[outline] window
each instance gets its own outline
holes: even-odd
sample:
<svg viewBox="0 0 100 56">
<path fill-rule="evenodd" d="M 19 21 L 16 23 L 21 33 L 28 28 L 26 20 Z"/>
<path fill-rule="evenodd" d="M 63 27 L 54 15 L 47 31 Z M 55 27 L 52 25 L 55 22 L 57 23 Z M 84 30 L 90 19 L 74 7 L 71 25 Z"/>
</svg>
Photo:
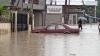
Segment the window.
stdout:
<svg viewBox="0 0 100 56">
<path fill-rule="evenodd" d="M 39 4 L 39 0 L 33 0 L 34 4 Z"/>
<path fill-rule="evenodd" d="M 29 3 L 29 0 L 23 0 L 24 3 Z"/>
<path fill-rule="evenodd" d="M 32 3 L 32 0 L 23 0 L 24 3 Z M 33 0 L 33 4 L 39 4 L 39 0 Z"/>
<path fill-rule="evenodd" d="M 58 29 L 65 29 L 65 27 L 61 25 L 58 25 Z"/>
<path fill-rule="evenodd" d="M 54 30 L 55 29 L 55 25 L 51 25 L 53 26 L 50 26 L 46 29 L 49 30 Z"/>
</svg>

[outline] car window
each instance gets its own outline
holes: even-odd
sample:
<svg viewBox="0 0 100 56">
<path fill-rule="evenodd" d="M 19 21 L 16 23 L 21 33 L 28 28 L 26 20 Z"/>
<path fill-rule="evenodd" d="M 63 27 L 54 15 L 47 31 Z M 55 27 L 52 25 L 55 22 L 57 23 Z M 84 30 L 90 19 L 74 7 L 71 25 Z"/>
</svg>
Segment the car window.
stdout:
<svg viewBox="0 0 100 56">
<path fill-rule="evenodd" d="M 54 30 L 55 29 L 55 25 L 52 25 L 48 27 L 47 30 Z"/>
<path fill-rule="evenodd" d="M 65 29 L 65 27 L 61 25 L 60 26 L 59 24 L 57 29 Z"/>
<path fill-rule="evenodd" d="M 67 27 L 72 28 L 72 27 L 66 24 L 65 24 Z"/>
</svg>

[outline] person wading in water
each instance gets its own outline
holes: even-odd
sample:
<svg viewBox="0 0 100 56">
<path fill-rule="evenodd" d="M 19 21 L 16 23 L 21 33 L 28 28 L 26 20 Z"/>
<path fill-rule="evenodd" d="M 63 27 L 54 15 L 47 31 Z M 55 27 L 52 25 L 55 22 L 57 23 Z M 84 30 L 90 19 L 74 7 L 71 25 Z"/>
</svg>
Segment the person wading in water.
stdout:
<svg viewBox="0 0 100 56">
<path fill-rule="evenodd" d="M 99 34 L 100 32 L 100 22 L 98 26 Z"/>
<path fill-rule="evenodd" d="M 82 31 L 82 20 L 80 19 L 79 18 L 78 25 L 79 30 L 81 28 Z"/>
</svg>

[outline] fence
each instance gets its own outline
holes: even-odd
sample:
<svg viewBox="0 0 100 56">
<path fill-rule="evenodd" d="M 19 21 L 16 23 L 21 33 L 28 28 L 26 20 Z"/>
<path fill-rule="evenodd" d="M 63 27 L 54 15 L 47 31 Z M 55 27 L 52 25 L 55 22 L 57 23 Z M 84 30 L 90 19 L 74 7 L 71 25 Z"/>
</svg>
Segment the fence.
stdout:
<svg viewBox="0 0 100 56">
<path fill-rule="evenodd" d="M 10 19 L 4 17 L 0 17 L 0 22 L 3 23 L 7 23 L 11 21 Z"/>
</svg>

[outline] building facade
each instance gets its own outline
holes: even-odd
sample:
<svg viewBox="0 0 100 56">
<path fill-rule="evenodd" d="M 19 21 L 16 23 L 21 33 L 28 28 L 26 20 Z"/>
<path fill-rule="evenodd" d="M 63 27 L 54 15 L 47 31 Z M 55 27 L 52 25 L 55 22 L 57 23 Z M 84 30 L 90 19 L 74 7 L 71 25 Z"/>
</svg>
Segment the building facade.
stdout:
<svg viewBox="0 0 100 56">
<path fill-rule="evenodd" d="M 62 13 L 61 22 L 59 22 L 60 24 L 62 22 L 63 23 L 74 25 L 77 24 L 78 18 L 78 17 L 83 16 L 85 16 L 85 13 L 92 14 L 93 14 L 94 19 L 93 19 L 95 23 L 96 21 L 96 11 L 97 1 L 93 0 L 95 1 L 88 1 L 90 0 L 85 1 L 82 2 L 81 0 L 79 1 L 74 0 L 76 1 L 72 0 L 74 1 L 70 1 L 68 0 L 66 6 L 65 5 L 65 0 L 47 0 L 46 3 L 47 5 L 56 6 L 62 6 Z M 91 8 L 93 9 L 91 11 L 94 10 L 94 13 L 89 13 L 83 9 L 83 7 L 84 5 L 87 6 L 87 8 L 90 12 L 90 7 Z M 51 18 L 55 15 L 52 16 L 51 14 Z M 83 2 L 85 3 L 83 5 Z M 85 22 L 86 21 L 82 22 L 85 23 Z M 94 8 L 92 8 L 92 7 L 93 7 Z M 60 17 L 59 16 L 59 18 L 60 18 Z"/>
<path fill-rule="evenodd" d="M 13 25 L 16 21 L 16 24 L 18 26 L 16 26 L 18 31 L 22 31 L 26 29 L 27 31 L 29 23 L 31 25 L 33 24 L 31 23 L 34 22 L 33 25 L 34 24 L 33 26 L 44 26 L 44 24 L 45 20 L 44 22 L 45 16 L 45 1 L 47 0 L 13 0 L 16 2 L 12 5 L 11 3 L 14 3 L 10 0 L 0 0 L 0 4 L 4 3 L 8 3 L 7 4 L 6 8 L 10 11 L 17 11 L 17 17 L 14 13 L 16 12 L 12 12 L 13 16 L 12 18 L 14 19 L 12 20 L 13 22 L 14 20 Z M 33 21 L 32 21 L 32 17 L 30 17 L 31 13 L 33 13 L 34 17 L 33 16 L 34 20 L 35 21 Z M 16 17 L 17 18 L 17 22 L 14 18 Z M 13 28 L 15 28 L 14 26 Z M 8 9 L 9 8 L 11 9 Z"/>
<path fill-rule="evenodd" d="M 66 23 L 63 21 L 67 21 L 64 19 L 64 13 L 66 13 L 66 14 L 69 13 L 69 18 L 66 20 L 68 20 L 68 24 L 77 24 L 77 19 L 79 16 L 83 16 L 84 12 L 84 10 L 82 10 L 82 4 L 80 5 L 75 5 L 74 3 L 74 5 L 71 3 L 67 3 L 67 7 L 68 7 L 69 4 L 69 8 L 70 9 L 66 8 L 65 9 L 65 4 L 64 2 L 61 4 L 60 5 L 61 1 L 59 1 L 60 3 L 57 2 L 57 0 L 52 1 L 54 0 L 52 0 L 48 1 L 50 0 L 45 1 L 47 0 L 15 0 L 15 2 L 12 8 L 14 8 L 9 10 L 12 11 L 10 10 L 15 11 L 17 11 L 17 23 L 16 21 L 17 26 L 14 28 L 18 27 L 16 28 L 20 30 L 18 31 L 22 31 L 25 26 L 25 29 L 27 29 L 29 24 L 32 26 L 46 26 L 52 23 Z M 5 3 L 7 3 L 7 7 L 11 7 L 12 6 L 11 4 L 11 0 L 0 0 L 0 4 Z M 86 3 L 86 5 L 91 6 L 95 6 L 96 9 L 96 4 L 97 4 L 95 0 L 94 2 L 89 3 L 91 2 Z M 61 11 L 62 9 L 62 12 L 59 13 L 59 7 L 57 6 L 61 6 L 62 7 Z M 30 18 L 30 14 L 32 17 L 31 13 L 34 14 L 34 19 L 33 21 L 31 16 Z M 49 10 L 47 7 L 49 6 L 51 6 Z M 64 10 L 66 9 L 68 11 L 66 12 Z M 47 10 L 51 11 L 49 12 L 49 14 Z M 51 12 L 53 11 L 57 11 L 55 12 Z M 97 15 L 93 16 L 96 17 L 96 16 Z M 58 14 L 57 12 L 58 11 Z M 14 19 L 13 20 L 14 22 Z"/>
</svg>

